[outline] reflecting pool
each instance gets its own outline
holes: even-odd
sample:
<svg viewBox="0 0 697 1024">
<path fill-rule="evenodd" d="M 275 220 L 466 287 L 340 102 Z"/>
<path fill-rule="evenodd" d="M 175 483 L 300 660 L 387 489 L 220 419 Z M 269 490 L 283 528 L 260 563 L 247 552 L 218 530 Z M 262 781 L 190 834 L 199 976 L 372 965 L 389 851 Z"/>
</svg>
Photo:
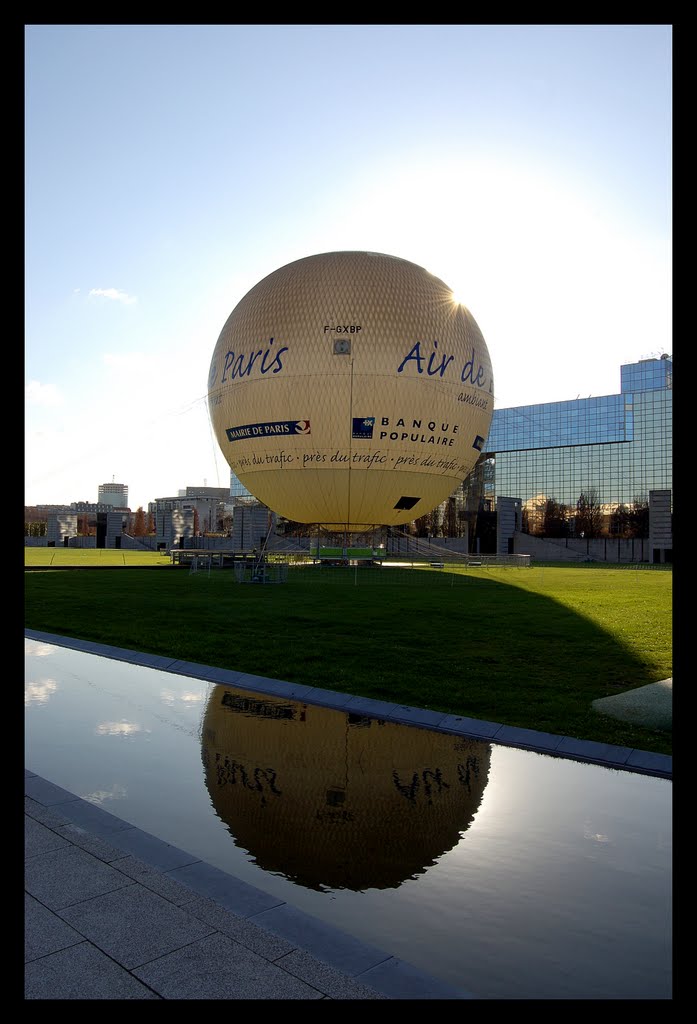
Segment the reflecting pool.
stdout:
<svg viewBox="0 0 697 1024">
<path fill-rule="evenodd" d="M 672 784 L 668 780 L 576 762 L 181 676 L 25 639 L 25 763 L 32 771 L 174 845 L 483 999 L 670 999 L 672 954 Z"/>
</svg>

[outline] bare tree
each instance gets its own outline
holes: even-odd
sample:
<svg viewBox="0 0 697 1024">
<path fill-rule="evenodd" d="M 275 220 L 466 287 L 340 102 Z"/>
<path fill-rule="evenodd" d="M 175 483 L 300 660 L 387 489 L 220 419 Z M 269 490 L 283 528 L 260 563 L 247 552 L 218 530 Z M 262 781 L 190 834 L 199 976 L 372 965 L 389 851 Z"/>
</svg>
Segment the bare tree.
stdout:
<svg viewBox="0 0 697 1024">
<path fill-rule="evenodd" d="M 564 537 L 568 535 L 568 510 L 567 506 L 557 503 L 553 498 L 548 498 L 545 502 L 542 511 L 542 532 L 544 536 L 554 538 Z"/>
<path fill-rule="evenodd" d="M 629 536 L 637 539 L 649 537 L 649 505 L 647 501 L 640 497 L 635 497 L 632 505 L 629 510 Z"/>
<path fill-rule="evenodd" d="M 429 535 L 430 527 L 430 516 L 428 513 L 417 518 L 413 523 L 415 534 L 418 537 L 426 537 Z"/>
<path fill-rule="evenodd" d="M 446 537 L 458 537 L 458 526 L 456 504 L 456 500 L 454 496 L 450 496 L 447 500 L 445 509 L 445 513 L 443 527 L 443 532 Z"/>
<path fill-rule="evenodd" d="M 430 521 L 429 533 L 433 537 L 442 536 L 443 532 L 443 518 L 441 506 L 437 506 L 426 516 Z"/>
<path fill-rule="evenodd" d="M 580 494 L 576 507 L 576 534 L 591 539 L 600 537 L 602 532 L 603 518 L 602 508 L 598 500 L 597 490 L 591 488 L 587 491 Z"/>
<path fill-rule="evenodd" d="M 630 510 L 624 503 L 619 503 L 611 514 L 609 526 L 611 536 L 619 538 L 626 538 L 631 536 L 630 530 L 631 516 Z"/>
</svg>

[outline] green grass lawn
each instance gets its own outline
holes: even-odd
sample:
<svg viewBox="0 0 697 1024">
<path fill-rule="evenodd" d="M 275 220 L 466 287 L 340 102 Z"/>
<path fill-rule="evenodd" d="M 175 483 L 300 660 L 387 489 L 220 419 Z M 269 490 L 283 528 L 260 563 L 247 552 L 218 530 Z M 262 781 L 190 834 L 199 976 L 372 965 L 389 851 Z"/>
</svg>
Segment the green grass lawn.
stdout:
<svg viewBox="0 0 697 1024">
<path fill-rule="evenodd" d="M 63 568 L 67 567 L 130 566 L 171 566 L 171 560 L 168 554 L 160 552 L 122 550 L 112 549 L 85 549 L 58 547 L 53 548 L 41 547 L 25 547 L 24 563 L 26 567 L 42 567 Z"/>
<path fill-rule="evenodd" d="M 25 627 L 363 696 L 570 736 L 672 754 L 672 735 L 609 719 L 593 710 L 591 701 L 672 676 L 672 572 L 615 567 L 553 567 L 465 569 L 329 569 L 310 566 L 290 568 L 286 583 L 263 585 L 238 584 L 231 569 L 192 572 L 172 565 L 167 555 L 123 551 L 25 548 L 25 600 Z M 73 564 L 72 571 L 40 571 L 41 555 L 52 569 Z M 127 572 L 113 571 L 112 565 L 131 566 Z"/>
</svg>

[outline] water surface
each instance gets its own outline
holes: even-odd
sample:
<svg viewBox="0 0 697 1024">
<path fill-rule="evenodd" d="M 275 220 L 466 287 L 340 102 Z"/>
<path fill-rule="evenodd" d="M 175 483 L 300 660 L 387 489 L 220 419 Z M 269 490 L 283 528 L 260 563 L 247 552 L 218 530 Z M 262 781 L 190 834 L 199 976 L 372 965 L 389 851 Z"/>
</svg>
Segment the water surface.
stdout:
<svg viewBox="0 0 697 1024">
<path fill-rule="evenodd" d="M 671 781 L 530 752 L 211 683 L 25 639 L 25 762 L 32 771 L 174 845 L 483 999 L 671 999 L 672 927 L 672 786 Z"/>
</svg>

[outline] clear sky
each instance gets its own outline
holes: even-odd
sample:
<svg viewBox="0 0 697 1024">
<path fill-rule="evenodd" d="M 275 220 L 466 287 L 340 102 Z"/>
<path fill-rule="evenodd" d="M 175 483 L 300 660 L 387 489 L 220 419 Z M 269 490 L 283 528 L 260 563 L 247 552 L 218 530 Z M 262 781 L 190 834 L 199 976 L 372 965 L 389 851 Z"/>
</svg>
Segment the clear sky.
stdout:
<svg viewBox="0 0 697 1024">
<path fill-rule="evenodd" d="M 229 470 L 211 430 L 207 402 L 207 373 L 218 336 L 231 311 L 252 286 L 281 266 L 309 255 L 336 250 L 372 250 L 411 260 L 443 280 L 472 313 L 486 340 L 493 366 L 496 408 L 619 393 L 621 364 L 672 352 L 672 26 L 666 25 L 65 25 L 25 25 L 25 504 L 96 501 L 100 483 L 128 484 L 132 510 L 191 485 L 229 486 Z"/>
</svg>

